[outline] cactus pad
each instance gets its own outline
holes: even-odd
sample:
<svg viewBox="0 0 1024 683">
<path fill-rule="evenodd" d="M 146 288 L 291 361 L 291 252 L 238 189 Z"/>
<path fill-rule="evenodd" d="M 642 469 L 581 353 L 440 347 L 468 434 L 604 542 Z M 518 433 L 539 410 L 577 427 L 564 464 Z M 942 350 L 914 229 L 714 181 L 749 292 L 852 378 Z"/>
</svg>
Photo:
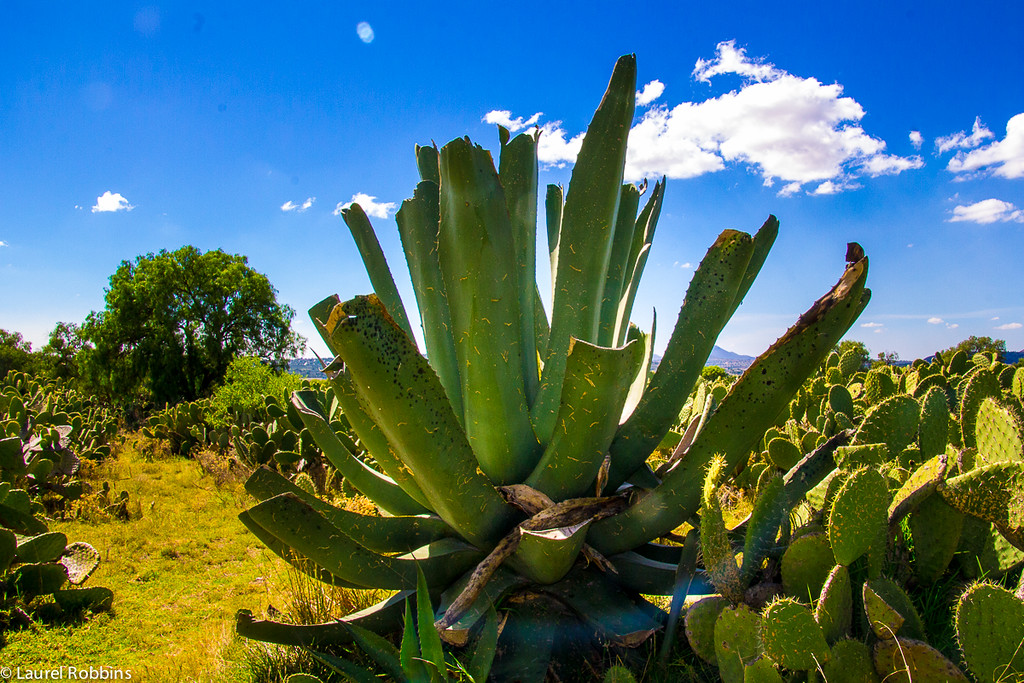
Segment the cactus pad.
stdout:
<svg viewBox="0 0 1024 683">
<path fill-rule="evenodd" d="M 890 452 L 888 446 L 883 443 L 862 443 L 854 446 L 843 446 L 836 449 L 835 458 L 838 467 L 851 472 L 861 467 L 868 466 L 879 466 L 888 461 Z"/>
<path fill-rule="evenodd" d="M 910 444 L 916 441 L 920 422 L 920 404 L 911 396 L 904 394 L 898 394 L 889 397 L 869 410 L 866 414 L 856 436 L 856 443 L 886 443 L 891 454 L 898 453 Z"/>
<path fill-rule="evenodd" d="M 982 463 L 991 463 L 1009 461 L 1024 461 L 1024 448 L 1021 437 L 1022 429 L 1015 415 L 1008 409 L 1000 404 L 996 399 L 990 397 L 983 400 L 976 415 L 975 430 L 976 446 Z"/>
<path fill-rule="evenodd" d="M 828 404 L 832 411 L 836 413 L 842 413 L 851 418 L 855 416 L 853 399 L 848 389 L 844 386 L 836 384 L 830 387 L 828 397 Z"/>
<path fill-rule="evenodd" d="M 955 619 L 957 638 L 969 669 L 981 681 L 1016 681 L 1024 678 L 1024 603 L 1010 592 L 998 586 L 982 583 L 971 586 L 962 596 L 957 604 Z"/>
<path fill-rule="evenodd" d="M 869 404 L 875 405 L 896 393 L 897 387 L 887 369 L 873 369 L 868 372 L 864 381 L 864 395 Z"/>
<path fill-rule="evenodd" d="M 835 563 L 831 547 L 824 533 L 810 533 L 792 541 L 782 557 L 781 568 L 784 590 L 787 595 L 803 601 L 810 602 L 817 598 Z"/>
<path fill-rule="evenodd" d="M 897 634 L 902 637 L 921 639 L 925 637 L 923 622 L 906 593 L 895 582 L 883 577 L 878 577 L 864 582 L 862 592 L 865 611 L 872 629 L 879 638 L 890 638 Z"/>
<path fill-rule="evenodd" d="M 950 506 L 938 495 L 932 495 L 927 498 L 910 514 L 908 522 L 914 546 L 914 559 L 913 568 L 918 580 L 925 584 L 935 583 L 942 576 L 955 554 L 959 545 L 964 524 L 964 515 Z"/>
<path fill-rule="evenodd" d="M 68 545 L 59 561 L 67 575 L 68 581 L 74 585 L 80 585 L 90 576 L 100 563 L 100 555 L 93 546 L 84 542 L 75 542 Z"/>
<path fill-rule="evenodd" d="M 832 646 L 830 661 L 826 662 L 823 668 L 825 680 L 829 683 L 877 683 L 881 680 L 875 671 L 870 649 L 863 642 L 849 639 L 843 639 Z"/>
<path fill-rule="evenodd" d="M 820 627 L 807 607 L 789 598 L 781 598 L 768 605 L 762 614 L 761 639 L 766 655 L 779 665 L 792 670 L 808 670 L 815 669 L 829 659 L 830 650 Z"/>
<path fill-rule="evenodd" d="M 1002 393 L 1000 384 L 996 375 L 991 371 L 982 369 L 969 377 L 962 385 L 962 397 L 960 405 L 959 419 L 964 447 L 976 447 L 975 428 L 978 413 L 984 400 L 991 397 L 998 398 Z"/>
<path fill-rule="evenodd" d="M 915 470 L 903 484 L 894 496 L 888 510 L 889 525 L 893 524 L 917 507 L 936 490 L 945 477 L 948 466 L 948 458 L 944 453 L 930 459 Z"/>
<path fill-rule="evenodd" d="M 729 603 L 723 596 L 713 595 L 701 599 L 689 606 L 685 614 L 684 625 L 686 636 L 691 648 L 700 658 L 709 663 L 713 664 L 717 663 L 714 636 L 716 623 L 720 615 Z"/>
<path fill-rule="evenodd" d="M 940 489 L 943 496 L 948 503 L 962 512 L 1018 532 L 1024 525 L 1024 512 L 1020 504 L 1024 497 L 1024 462 L 1002 462 L 978 468 L 948 480 L 945 487 Z"/>
<path fill-rule="evenodd" d="M 783 683 L 783 679 L 773 663 L 770 659 L 764 657 L 760 657 L 747 665 L 744 670 L 743 683 Z"/>
<path fill-rule="evenodd" d="M 828 537 L 837 563 L 849 566 L 855 560 L 869 550 L 879 537 L 881 529 L 887 528 L 887 512 L 890 501 L 890 496 L 885 478 L 876 469 L 864 468 L 852 474 L 843 485 L 833 501 L 827 527 Z"/>
<path fill-rule="evenodd" d="M 734 607 L 727 607 L 720 614 L 714 629 L 714 647 L 720 675 L 723 683 L 743 683 L 745 666 L 757 659 L 760 654 L 759 632 L 761 617 L 744 603 Z"/>
<path fill-rule="evenodd" d="M 774 438 L 768 444 L 768 457 L 772 464 L 779 468 L 787 471 L 793 467 L 803 456 L 799 447 L 789 440 L 785 438 Z"/>
<path fill-rule="evenodd" d="M 945 390 L 939 387 L 932 387 L 920 398 L 921 408 L 921 417 L 919 429 L 919 443 L 923 457 L 929 458 L 943 453 L 948 441 L 950 413 Z"/>
<path fill-rule="evenodd" d="M 879 640 L 874 647 L 874 661 L 876 670 L 887 683 L 914 683 L 928 681 L 951 683 L 969 683 L 968 679 L 959 668 L 945 657 L 937 650 L 924 642 L 906 638 Z"/>
<path fill-rule="evenodd" d="M 848 569 L 842 565 L 836 565 L 829 574 L 821 590 L 814 614 L 816 620 L 822 630 L 827 642 L 832 643 L 849 634 L 852 624 L 853 608 L 852 593 L 852 585 Z"/>
</svg>

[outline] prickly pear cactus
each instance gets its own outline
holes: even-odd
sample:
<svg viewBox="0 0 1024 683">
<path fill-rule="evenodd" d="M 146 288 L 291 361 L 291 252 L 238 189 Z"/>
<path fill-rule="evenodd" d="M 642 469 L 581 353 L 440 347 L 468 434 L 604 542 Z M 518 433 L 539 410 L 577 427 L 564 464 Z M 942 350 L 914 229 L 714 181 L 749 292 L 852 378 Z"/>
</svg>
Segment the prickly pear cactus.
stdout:
<svg viewBox="0 0 1024 683">
<path fill-rule="evenodd" d="M 830 683 L 880 683 L 881 679 L 876 672 L 869 647 L 859 640 L 843 639 L 832 645 L 831 652 L 831 658 L 824 665 L 822 670 L 826 681 Z"/>
<path fill-rule="evenodd" d="M 701 599 L 692 604 L 686 611 L 684 620 L 685 632 L 691 649 L 706 662 L 716 664 L 717 660 L 714 632 L 719 616 L 730 603 L 723 596 L 713 595 Z"/>
<path fill-rule="evenodd" d="M 809 603 L 817 598 L 835 563 L 831 547 L 825 533 L 812 533 L 800 537 L 791 542 L 783 555 L 781 565 L 782 581 L 786 595 Z"/>
<path fill-rule="evenodd" d="M 796 670 L 814 670 L 829 659 L 830 650 L 820 627 L 807 607 L 790 598 L 780 598 L 767 606 L 762 614 L 761 639 L 765 654 L 776 663 L 786 668 Z"/>
<path fill-rule="evenodd" d="M 833 501 L 827 527 L 828 537 L 837 563 L 849 566 L 855 560 L 868 551 L 888 525 L 888 508 L 891 498 L 885 479 L 875 468 L 863 468 L 853 473 L 845 482 Z"/>
<path fill-rule="evenodd" d="M 977 413 L 975 425 L 975 441 L 981 463 L 1012 462 L 1024 462 L 1024 445 L 1022 445 L 1022 427 L 1013 413 L 994 398 L 988 397 L 983 400 Z"/>
<path fill-rule="evenodd" d="M 955 621 L 958 642 L 970 671 L 980 681 L 1014 681 L 1024 679 L 1024 649 L 1021 645 L 1024 640 L 1024 603 L 1012 593 L 998 586 L 985 583 L 977 583 L 966 590 L 957 603 Z"/>
<path fill-rule="evenodd" d="M 743 683 L 746 665 L 752 663 L 761 653 L 759 634 L 762 617 L 744 604 L 733 607 L 728 607 L 722 611 L 715 625 L 714 634 L 715 653 L 720 675 L 723 683 Z"/>
<path fill-rule="evenodd" d="M 829 574 L 821 590 L 819 599 L 816 604 L 814 616 L 822 631 L 828 643 L 833 643 L 850 634 L 853 616 L 853 602 L 851 578 L 847 567 L 840 565 L 836 565 Z"/>
</svg>

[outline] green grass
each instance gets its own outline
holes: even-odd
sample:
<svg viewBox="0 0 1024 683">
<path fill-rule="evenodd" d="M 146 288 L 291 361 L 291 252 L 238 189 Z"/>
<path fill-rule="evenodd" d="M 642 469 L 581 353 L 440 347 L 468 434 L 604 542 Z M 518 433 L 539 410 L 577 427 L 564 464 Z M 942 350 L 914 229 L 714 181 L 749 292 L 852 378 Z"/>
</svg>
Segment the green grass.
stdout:
<svg viewBox="0 0 1024 683">
<path fill-rule="evenodd" d="M 42 624 L 34 628 L 8 632 L 0 656 L 4 666 L 31 668 L 58 666 L 106 666 L 131 670 L 134 680 L 250 681 L 261 656 L 253 657 L 253 646 L 238 639 L 233 630 L 234 612 L 243 607 L 261 615 L 270 603 L 279 608 L 290 602 L 288 566 L 263 547 L 236 518 L 251 501 L 240 485 L 244 478 L 210 456 L 198 461 L 173 457 L 148 457 L 140 451 L 139 442 L 131 439 L 104 463 L 90 467 L 84 476 L 97 490 L 106 480 L 115 492 L 127 491 L 135 514 L 126 521 L 105 513 L 92 495 L 80 503 L 64 519 L 51 523 L 51 530 L 64 532 L 70 540 L 90 542 L 100 553 L 103 562 L 85 586 L 105 586 L 114 591 L 114 610 L 68 624 Z"/>
</svg>

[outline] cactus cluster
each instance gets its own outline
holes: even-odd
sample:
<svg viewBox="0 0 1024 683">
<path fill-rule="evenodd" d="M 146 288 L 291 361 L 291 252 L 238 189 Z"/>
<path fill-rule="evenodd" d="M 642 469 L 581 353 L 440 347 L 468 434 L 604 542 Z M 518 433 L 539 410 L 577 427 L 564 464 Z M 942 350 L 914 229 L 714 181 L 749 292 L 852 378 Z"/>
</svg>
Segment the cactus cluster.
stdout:
<svg viewBox="0 0 1024 683">
<path fill-rule="evenodd" d="M 738 468 L 868 302 L 867 260 L 853 243 L 840 281 L 728 389 L 711 387 L 691 403 L 672 459 L 651 459 L 679 418 L 718 335 L 751 286 L 775 239 L 779 223 L 771 216 L 754 236 L 729 229 L 719 236 L 695 272 L 659 367 L 650 372 L 653 337 L 629 322 L 664 197 L 665 182 L 640 187 L 623 181 L 626 141 L 635 102 L 636 58 L 621 57 L 586 135 L 568 189 L 549 185 L 544 202 L 553 286 L 551 306 L 545 308 L 536 280 L 537 136 L 499 129 L 500 159 L 466 139 L 415 149 L 421 181 L 396 216 L 422 322 L 425 353 L 419 349 L 389 267 L 367 217 L 357 204 L 342 213 L 367 267 L 375 294 L 346 300 L 331 296 L 310 309 L 312 320 L 336 359 L 327 369 L 334 396 L 356 439 L 347 439 L 332 427 L 335 407 L 309 391 L 295 392 L 291 403 L 321 451 L 348 483 L 376 504 L 384 516 L 358 514 L 328 504 L 269 469 L 257 469 L 246 488 L 260 501 L 240 518 L 265 544 L 309 573 L 335 585 L 400 590 L 383 604 L 337 621 L 311 625 L 283 624 L 239 612 L 236 629 L 244 636 L 285 644 L 325 646 L 354 640 L 352 626 L 396 633 L 420 572 L 439 605 L 431 614 L 435 631 L 450 648 L 462 648 L 485 626 L 491 604 L 505 619 L 490 675 L 493 680 L 542 680 L 558 647 L 590 638 L 617 646 L 637 646 L 663 627 L 665 615 L 641 595 L 683 595 L 708 582 L 694 573 L 700 534 L 692 531 L 682 548 L 672 542 L 702 508 L 711 519 L 714 488 Z M 776 538 L 794 504 L 816 481 L 817 460 L 793 481 L 768 476 L 763 483 L 766 500 L 747 525 L 743 564 L 732 557 L 730 529 L 702 530 L 715 543 L 733 601 L 761 576 L 760 562 L 776 556 Z M 767 663 L 747 662 L 754 637 L 733 644 L 739 660 L 768 676 Z M 716 636 L 705 629 L 706 649 L 716 651 Z M 418 621 L 421 639 L 430 619 Z"/>
<path fill-rule="evenodd" d="M 721 529 L 721 512 L 710 504 L 701 512 L 701 540 L 713 538 L 703 528 L 716 529 L 713 539 L 732 538 L 732 552 L 743 550 L 743 566 L 748 564 L 751 531 L 767 517 L 765 510 L 776 506 L 786 521 L 768 526 L 769 551 L 752 556 L 758 568 L 738 588 L 713 566 L 730 566 L 720 539 L 705 550 L 705 569 L 719 594 L 696 602 L 686 614 L 687 638 L 695 654 L 717 666 L 723 682 L 749 680 L 756 662 L 760 681 L 767 661 L 781 674 L 804 671 L 827 680 L 967 680 L 968 671 L 978 681 L 1018 680 L 1024 673 L 1024 585 L 1015 593 L 990 583 L 973 583 L 957 601 L 955 627 L 961 656 L 947 656 L 928 643 L 929 635 L 904 582 L 927 586 L 956 571 L 969 579 L 982 572 L 992 580 L 1011 572 L 1015 578 L 1024 562 L 1024 462 L 1021 391 L 1024 368 L 1009 367 L 985 355 L 918 361 L 906 369 L 879 365 L 866 371 L 833 353 L 799 392 L 777 424 L 765 432 L 760 452 L 752 452 L 736 483 L 747 481 L 754 508 L 749 517 L 733 529 Z M 757 621 L 760 640 L 738 667 L 735 656 L 708 648 L 710 632 L 716 644 L 749 638 L 751 621 Z M 779 479 L 793 494 L 780 496 L 769 483 Z M 735 610 L 760 609 L 737 625 Z M 758 602 L 773 591 L 779 596 L 762 608 Z M 705 489 L 705 501 L 713 499 L 713 489 Z"/>
<path fill-rule="evenodd" d="M 113 599 L 112 591 L 103 587 L 78 588 L 94 571 L 100 560 L 98 552 L 89 544 L 82 542 L 69 543 L 64 533 L 50 532 L 42 516 L 42 506 L 23 488 L 16 488 L 17 478 L 0 466 L 0 635 L 8 626 L 32 624 L 34 613 L 52 617 L 56 614 L 74 614 L 83 609 L 100 610 L 109 609 Z M 15 439 L 0 440 L 0 449 L 7 449 Z"/>
</svg>

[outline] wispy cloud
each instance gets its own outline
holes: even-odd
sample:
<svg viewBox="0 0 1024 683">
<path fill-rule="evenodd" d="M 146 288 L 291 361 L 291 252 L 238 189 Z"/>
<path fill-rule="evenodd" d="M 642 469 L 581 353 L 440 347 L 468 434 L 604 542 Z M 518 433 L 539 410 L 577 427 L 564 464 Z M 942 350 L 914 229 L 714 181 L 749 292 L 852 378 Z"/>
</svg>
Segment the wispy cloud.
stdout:
<svg viewBox="0 0 1024 683">
<path fill-rule="evenodd" d="M 926 321 L 930 324 L 937 325 L 942 324 L 945 322 L 942 318 L 936 317 L 931 317 Z"/>
<path fill-rule="evenodd" d="M 964 206 L 960 205 L 954 207 L 951 218 L 947 222 L 970 222 L 980 224 L 989 224 L 999 222 L 1024 222 L 1024 211 L 1020 210 L 1012 203 L 992 198 Z"/>
<path fill-rule="evenodd" d="M 280 207 L 281 211 L 286 212 L 295 212 L 300 213 L 304 212 L 310 208 L 317 199 L 314 197 L 309 197 L 302 204 L 297 204 L 289 200 Z"/>
<path fill-rule="evenodd" d="M 885 141 L 869 136 L 857 123 L 865 116 L 862 106 L 850 97 L 843 97 L 841 84 L 825 85 L 813 78 L 801 78 L 748 55 L 731 41 L 718 44 L 714 59 L 697 61 L 692 77 L 703 82 L 728 73 L 742 77 L 742 88 L 701 102 L 684 102 L 671 108 L 658 104 L 646 110 L 630 131 L 625 174 L 628 181 L 664 175 L 673 178 L 689 178 L 723 170 L 730 164 L 748 165 L 759 173 L 768 187 L 782 180 L 781 196 L 800 192 L 806 184 L 814 183 L 813 194 L 830 194 L 859 187 L 854 177 L 894 174 L 924 165 L 919 157 L 902 157 L 885 154 Z M 573 136 L 557 122 L 543 124 L 539 148 L 540 161 L 548 165 L 561 165 L 574 161 L 584 134 Z M 638 102 L 654 95 L 652 81 L 638 95 Z M 507 121 L 516 123 L 510 112 L 492 112 L 488 116 L 502 114 Z"/>
<path fill-rule="evenodd" d="M 1008 323 L 1001 325 L 995 327 L 994 329 L 1003 331 L 1021 329 L 1024 325 L 1024 324 L 1017 322 Z"/>
<path fill-rule="evenodd" d="M 1024 112 L 1011 117 L 1006 126 L 1006 135 L 1003 139 L 967 152 L 962 149 L 949 161 L 947 168 L 950 172 L 961 174 L 987 170 L 996 176 L 1009 179 L 1024 178 Z M 993 136 L 991 132 L 981 127 L 986 134 L 978 140 Z M 975 132 L 977 132 L 980 122 L 975 120 Z M 964 149 L 969 148 L 964 144 Z"/>
<path fill-rule="evenodd" d="M 377 202 L 375 196 L 368 195 L 364 193 L 356 193 L 349 202 L 342 203 L 338 203 L 332 214 L 339 215 L 353 204 L 358 204 L 369 217 L 373 217 L 385 219 L 397 210 L 397 205 L 393 202 Z"/>
<path fill-rule="evenodd" d="M 10 245 L 7 242 L 0 240 L 0 247 L 6 247 Z"/>
<path fill-rule="evenodd" d="M 647 106 L 657 99 L 663 94 L 665 87 L 663 83 L 659 80 L 653 80 L 645 85 L 641 90 L 636 92 L 636 106 Z"/>
<path fill-rule="evenodd" d="M 918 131 L 914 130 L 909 133 L 909 139 L 914 148 L 919 150 L 922 146 L 924 141 L 922 134 Z"/>
<path fill-rule="evenodd" d="M 935 140 L 935 145 L 937 153 L 941 154 L 954 149 L 972 149 L 978 147 L 987 139 L 995 136 L 985 125 L 981 123 L 980 117 L 976 117 L 970 135 L 963 131 L 946 136 L 940 137 Z"/>
<path fill-rule="evenodd" d="M 92 213 L 105 212 L 129 211 L 136 208 L 129 203 L 127 199 L 119 193 L 114 193 L 107 191 L 96 199 L 96 204 L 91 209 Z"/>
</svg>

